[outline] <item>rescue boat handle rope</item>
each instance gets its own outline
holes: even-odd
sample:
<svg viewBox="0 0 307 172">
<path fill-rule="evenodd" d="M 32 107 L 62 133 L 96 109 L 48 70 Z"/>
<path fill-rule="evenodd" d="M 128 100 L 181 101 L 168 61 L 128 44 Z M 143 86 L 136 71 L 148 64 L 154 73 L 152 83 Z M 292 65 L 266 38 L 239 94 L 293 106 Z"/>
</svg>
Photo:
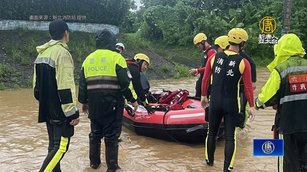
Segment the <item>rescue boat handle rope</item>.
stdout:
<svg viewBox="0 0 307 172">
<path fill-rule="evenodd" d="M 180 141 L 171 135 L 168 131 L 165 123 L 165 119 L 166 115 L 169 111 L 171 109 L 167 109 L 163 116 L 163 125 L 165 130 L 164 130 L 166 134 L 170 137 L 171 141 L 172 139 L 173 141 L 183 145 L 190 146 L 192 146 L 196 144 L 188 143 L 187 143 Z"/>
</svg>

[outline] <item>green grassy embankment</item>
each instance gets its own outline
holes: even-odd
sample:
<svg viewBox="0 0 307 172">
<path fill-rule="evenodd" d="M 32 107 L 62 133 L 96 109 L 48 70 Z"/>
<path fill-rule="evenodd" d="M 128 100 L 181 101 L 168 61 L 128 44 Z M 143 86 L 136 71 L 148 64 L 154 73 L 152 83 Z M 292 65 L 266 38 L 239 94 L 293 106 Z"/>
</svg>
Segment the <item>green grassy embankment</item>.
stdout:
<svg viewBox="0 0 307 172">
<path fill-rule="evenodd" d="M 36 46 L 40 45 L 50 40 L 48 32 L 44 31 L 36 31 L 21 29 L 11 31 L 0 31 L 0 89 L 15 88 L 27 88 L 32 86 L 33 68 L 33 63 L 37 55 Z M 136 34 L 124 34 L 119 36 L 119 40 L 125 44 L 126 50 L 123 55 L 126 58 L 133 58 L 134 54 L 139 53 L 146 53 L 151 59 L 152 63 L 149 69 L 146 73 L 149 79 L 159 79 L 174 78 L 176 79 L 189 76 L 188 69 L 199 66 L 199 53 L 196 47 L 193 47 L 192 42 L 190 47 L 165 46 L 162 42 L 144 40 Z M 81 65 L 86 56 L 90 53 L 95 50 L 95 45 L 94 34 L 78 32 L 71 32 L 69 45 L 71 53 L 74 59 L 75 67 L 75 71 L 76 83 L 78 79 Z M 259 60 L 255 59 L 255 61 L 264 64 L 263 60 Z"/>
</svg>

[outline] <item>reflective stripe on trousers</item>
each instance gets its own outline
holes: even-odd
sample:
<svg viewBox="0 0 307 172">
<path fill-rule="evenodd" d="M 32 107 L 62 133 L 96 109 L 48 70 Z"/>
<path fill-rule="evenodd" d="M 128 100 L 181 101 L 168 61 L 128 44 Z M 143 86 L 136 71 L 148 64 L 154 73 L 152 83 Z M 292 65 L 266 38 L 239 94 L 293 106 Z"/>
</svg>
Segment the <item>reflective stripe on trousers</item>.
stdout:
<svg viewBox="0 0 307 172">
<path fill-rule="evenodd" d="M 48 133 L 49 139 L 48 154 L 45 159 L 40 170 L 40 172 L 61 172 L 60 165 L 60 161 L 63 157 L 67 151 L 69 146 L 70 141 L 70 137 L 63 137 L 62 134 L 62 129 L 63 129 L 62 125 L 53 125 L 48 122 L 46 122 Z"/>
</svg>

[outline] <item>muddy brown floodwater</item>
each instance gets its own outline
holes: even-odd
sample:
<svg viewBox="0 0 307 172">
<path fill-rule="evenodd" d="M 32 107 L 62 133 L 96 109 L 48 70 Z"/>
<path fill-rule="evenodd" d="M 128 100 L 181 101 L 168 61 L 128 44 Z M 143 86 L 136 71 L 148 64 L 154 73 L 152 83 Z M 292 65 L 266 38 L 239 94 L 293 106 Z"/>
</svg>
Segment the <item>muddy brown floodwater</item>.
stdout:
<svg viewBox="0 0 307 172">
<path fill-rule="evenodd" d="M 37 123 L 37 112 L 38 108 L 37 103 L 34 99 L 31 89 L 23 89 L 21 90 L 8 90 L 0 92 L 0 172 L 31 172 L 38 171 L 47 152 L 47 146 L 48 142 L 46 129 L 44 124 Z M 174 142 L 165 141 L 137 135 L 123 127 L 119 153 L 119 163 L 123 172 L 205 172 L 211 172 L 222 171 L 224 155 L 224 139 L 218 140 L 215 156 L 215 166 L 209 167 L 205 164 L 204 157 L 204 145 L 199 145 L 189 146 Z M 255 121 L 251 123 L 243 130 L 239 130 L 237 134 L 237 150 L 234 172 L 268 172 L 277 171 L 277 157 L 253 157 L 253 139 L 258 138 L 272 138 L 271 127 L 274 117 L 274 110 L 270 108 L 256 112 Z M 104 161 L 98 170 L 89 169 L 88 145 L 89 121 L 86 116 L 82 114 L 80 124 L 76 127 L 75 136 L 72 138 L 69 150 L 61 162 L 62 171 L 67 172 L 83 172 L 106 171 L 106 165 Z M 152 90 L 164 89 L 174 90 L 179 88 L 188 89 L 194 96 L 194 85 L 197 78 L 187 78 L 189 79 L 175 80 L 152 81 Z M 266 69 L 258 69 L 258 80 L 256 94 L 261 88 L 268 77 L 269 73 Z M 104 156 L 104 148 L 101 155 Z"/>
</svg>

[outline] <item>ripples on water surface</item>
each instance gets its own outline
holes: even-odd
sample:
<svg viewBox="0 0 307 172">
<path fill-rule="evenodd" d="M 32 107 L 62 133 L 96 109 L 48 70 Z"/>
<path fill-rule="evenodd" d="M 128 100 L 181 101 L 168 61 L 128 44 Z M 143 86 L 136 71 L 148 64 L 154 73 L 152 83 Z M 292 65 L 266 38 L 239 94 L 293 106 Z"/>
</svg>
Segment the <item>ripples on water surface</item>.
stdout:
<svg viewBox="0 0 307 172">
<path fill-rule="evenodd" d="M 47 152 L 47 132 L 44 124 L 37 124 L 37 104 L 33 97 L 31 89 L 7 91 L 0 91 L 0 172 L 29 172 L 38 171 Z M 123 172 L 203 172 L 201 171 L 211 172 L 222 171 L 224 154 L 224 139 L 218 140 L 215 158 L 215 163 L 214 167 L 206 167 L 204 159 L 204 150 L 203 145 L 190 146 L 136 135 L 132 132 L 124 128 L 121 137 L 123 141 L 120 143 L 119 162 Z M 270 130 L 274 117 L 274 111 L 269 108 L 267 110 L 257 111 L 255 121 L 251 123 L 243 130 L 239 130 L 237 134 L 237 151 L 234 171 L 241 172 L 268 172 L 277 171 L 276 164 L 278 158 L 272 157 L 253 157 L 252 152 L 253 146 L 251 141 L 255 138 L 272 138 Z M 82 115 L 80 124 L 76 128 L 75 136 L 72 139 L 70 147 L 68 152 L 63 159 L 61 164 L 63 172 L 78 172 L 105 171 L 107 165 L 103 162 L 99 170 L 93 170 L 89 168 L 88 151 L 88 143 L 89 123 L 87 117 Z M 153 81 L 152 86 L 153 90 L 164 89 L 174 90 L 180 88 L 188 89 L 194 95 L 194 85 L 196 78 L 191 79 L 159 81 Z M 258 78 L 257 93 L 269 74 L 264 70 L 258 71 Z M 102 160 L 104 160 L 104 144 L 102 147 Z"/>
</svg>

